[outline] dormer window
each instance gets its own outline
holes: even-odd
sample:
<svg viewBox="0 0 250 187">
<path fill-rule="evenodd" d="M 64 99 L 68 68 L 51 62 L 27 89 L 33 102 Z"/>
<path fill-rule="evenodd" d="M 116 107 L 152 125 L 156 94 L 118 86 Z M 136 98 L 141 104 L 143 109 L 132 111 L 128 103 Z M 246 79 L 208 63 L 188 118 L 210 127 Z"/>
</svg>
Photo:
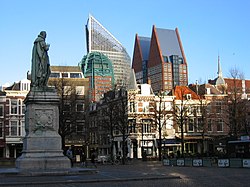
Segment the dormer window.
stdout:
<svg viewBox="0 0 250 187">
<path fill-rule="evenodd" d="M 186 94 L 186 98 L 187 100 L 191 100 L 192 99 L 191 94 Z"/>
</svg>

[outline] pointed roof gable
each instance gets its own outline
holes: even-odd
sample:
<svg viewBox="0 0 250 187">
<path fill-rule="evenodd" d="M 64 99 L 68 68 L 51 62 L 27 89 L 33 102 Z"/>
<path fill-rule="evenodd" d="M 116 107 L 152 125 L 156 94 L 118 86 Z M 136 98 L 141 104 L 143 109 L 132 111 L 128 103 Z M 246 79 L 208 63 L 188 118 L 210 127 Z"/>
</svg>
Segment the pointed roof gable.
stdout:
<svg viewBox="0 0 250 187">
<path fill-rule="evenodd" d="M 182 100 L 184 99 L 185 101 L 186 97 L 184 97 L 188 94 L 192 94 L 191 95 L 192 100 L 197 99 L 199 99 L 199 97 L 196 93 L 186 86 L 176 86 L 174 89 L 174 94 L 173 94 L 176 98 L 176 100 Z"/>
<path fill-rule="evenodd" d="M 87 31 L 87 40 L 88 52 L 98 51 L 103 50 L 101 51 L 106 51 L 121 52 L 126 54 L 130 61 L 130 58 L 126 50 L 122 45 L 106 28 L 91 15 L 89 15 L 89 16 L 86 27 Z"/>
<path fill-rule="evenodd" d="M 139 38 L 140 45 L 143 59 L 142 59 L 143 61 L 148 60 L 149 56 L 150 45 L 151 39 L 152 38 L 147 37 L 143 37 L 139 36 L 138 38 Z"/>
<path fill-rule="evenodd" d="M 137 90 L 138 88 L 138 86 L 136 80 L 134 69 L 131 69 L 129 81 L 128 90 Z"/>
<path fill-rule="evenodd" d="M 156 28 L 156 30 L 158 38 L 160 45 L 161 51 L 163 56 L 168 56 L 168 57 L 172 55 L 178 55 L 179 57 L 183 57 L 182 54 L 180 46 L 177 35 L 175 31 L 176 30 L 164 29 L 160 28 Z"/>
<path fill-rule="evenodd" d="M 200 85 L 193 84 L 189 85 L 189 88 L 195 92 L 196 93 L 198 89 L 198 94 L 201 95 L 210 94 L 214 95 L 218 95 L 221 94 L 221 91 L 217 89 L 217 88 L 210 84 L 202 84 Z M 209 92 L 208 94 L 208 90 L 209 88 Z"/>
<path fill-rule="evenodd" d="M 134 50 L 132 64 L 132 68 L 133 68 L 135 72 L 139 72 L 142 71 L 142 65 L 143 57 L 142 55 L 140 43 L 138 34 L 136 34 L 135 39 Z"/>
<path fill-rule="evenodd" d="M 7 90 L 17 90 L 15 91 L 20 90 L 20 80 L 19 82 L 15 82 L 10 86 L 4 89 Z"/>
</svg>

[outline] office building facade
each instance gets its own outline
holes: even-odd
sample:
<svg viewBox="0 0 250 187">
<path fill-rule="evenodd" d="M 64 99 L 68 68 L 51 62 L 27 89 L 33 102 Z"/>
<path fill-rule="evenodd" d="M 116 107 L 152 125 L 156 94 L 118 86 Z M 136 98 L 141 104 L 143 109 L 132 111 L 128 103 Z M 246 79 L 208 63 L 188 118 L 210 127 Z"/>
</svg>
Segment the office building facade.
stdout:
<svg viewBox="0 0 250 187">
<path fill-rule="evenodd" d="M 116 87 L 127 86 L 129 81 L 128 79 L 130 73 L 131 65 L 131 59 L 126 50 L 118 40 L 105 28 L 92 16 L 90 15 L 87 22 L 86 29 L 87 52 L 87 53 L 96 52 L 100 52 L 107 56 L 111 61 L 113 65 L 114 71 L 114 79 Z"/>
<path fill-rule="evenodd" d="M 187 63 L 179 33 L 177 28 L 174 30 L 165 29 L 157 28 L 153 26 L 151 38 L 147 37 L 143 37 L 136 35 L 135 40 L 134 50 L 132 64 L 132 68 L 135 70 L 137 82 L 144 83 L 150 82 L 154 91 L 155 92 L 164 91 L 168 92 L 176 86 L 186 86 L 188 83 L 188 76 Z"/>
</svg>

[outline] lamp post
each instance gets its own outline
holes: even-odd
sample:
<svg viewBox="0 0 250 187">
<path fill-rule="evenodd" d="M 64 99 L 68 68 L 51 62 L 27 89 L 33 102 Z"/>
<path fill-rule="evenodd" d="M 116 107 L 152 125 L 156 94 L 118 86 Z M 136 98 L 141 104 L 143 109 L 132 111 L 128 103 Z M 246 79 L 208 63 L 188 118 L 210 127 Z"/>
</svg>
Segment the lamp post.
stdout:
<svg viewBox="0 0 250 187">
<path fill-rule="evenodd" d="M 163 155 L 164 159 L 166 155 L 166 139 L 164 135 L 163 142 L 164 146 L 163 151 L 164 149 Z"/>
</svg>

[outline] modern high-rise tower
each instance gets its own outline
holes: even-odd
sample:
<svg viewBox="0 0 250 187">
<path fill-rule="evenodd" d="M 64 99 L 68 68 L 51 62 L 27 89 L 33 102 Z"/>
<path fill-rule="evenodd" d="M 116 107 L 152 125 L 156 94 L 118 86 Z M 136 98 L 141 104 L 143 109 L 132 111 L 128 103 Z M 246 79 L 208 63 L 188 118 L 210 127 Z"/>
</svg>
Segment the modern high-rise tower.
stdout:
<svg viewBox="0 0 250 187">
<path fill-rule="evenodd" d="M 171 91 L 176 85 L 185 86 L 188 84 L 188 75 L 186 58 L 184 52 L 180 38 L 179 33 L 177 28 L 174 30 L 165 29 L 157 28 L 153 26 L 151 38 L 147 37 L 143 37 L 136 35 L 134 49 L 133 59 L 132 64 L 132 68 L 135 70 L 137 82 L 144 83 L 150 82 L 154 92 L 165 91 Z"/>
<path fill-rule="evenodd" d="M 128 85 L 131 66 L 131 59 L 128 54 L 126 50 L 118 40 L 106 29 L 92 16 L 90 14 L 89 16 L 86 27 L 86 31 L 87 51 L 88 53 L 95 52 L 100 52 L 107 56 L 111 61 L 113 65 L 114 71 L 114 78 L 115 84 L 118 88 L 122 86 L 127 86 Z"/>
</svg>

